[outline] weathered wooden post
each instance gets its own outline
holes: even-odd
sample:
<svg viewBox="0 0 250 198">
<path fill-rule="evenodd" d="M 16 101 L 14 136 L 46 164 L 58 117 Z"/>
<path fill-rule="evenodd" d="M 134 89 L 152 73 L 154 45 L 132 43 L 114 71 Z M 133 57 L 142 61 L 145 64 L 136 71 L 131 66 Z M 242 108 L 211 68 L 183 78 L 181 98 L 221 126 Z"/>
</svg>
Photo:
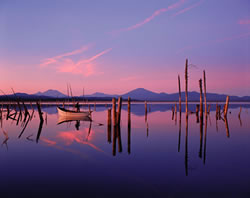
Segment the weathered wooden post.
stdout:
<svg viewBox="0 0 250 198">
<path fill-rule="evenodd" d="M 224 117 L 227 117 L 228 110 L 229 100 L 229 96 L 227 96 L 226 101 L 224 112 Z"/>
<path fill-rule="evenodd" d="M 221 107 L 222 106 L 218 105 L 218 119 L 221 120 Z"/>
<path fill-rule="evenodd" d="M 180 81 L 180 77 L 178 74 L 178 81 L 179 95 L 179 112 L 181 115 L 181 88 Z"/>
<path fill-rule="evenodd" d="M 37 107 L 40 119 L 40 121 L 44 121 L 42 114 L 43 114 L 41 110 L 40 103 L 36 102 Z"/>
<path fill-rule="evenodd" d="M 118 113 L 117 120 L 117 124 L 120 125 L 121 115 L 122 101 L 122 97 L 119 97 L 118 100 Z"/>
<path fill-rule="evenodd" d="M 188 59 L 186 59 L 185 72 L 185 93 L 186 107 L 186 116 L 188 116 Z"/>
<path fill-rule="evenodd" d="M 211 104 L 208 105 L 207 113 L 210 114 L 210 112 Z"/>
<path fill-rule="evenodd" d="M 128 146 L 127 150 L 128 148 L 128 154 L 132 153 L 131 152 L 131 100 L 129 96 L 128 98 L 128 144 L 127 142 Z"/>
<path fill-rule="evenodd" d="M 147 101 L 145 101 L 145 121 L 147 121 Z"/>
<path fill-rule="evenodd" d="M 196 122 L 199 123 L 199 111 L 200 105 L 198 103 L 196 106 Z"/>
<path fill-rule="evenodd" d="M 202 79 L 199 80 L 200 92 L 200 118 L 203 119 L 203 106 L 202 93 Z"/>
<path fill-rule="evenodd" d="M 177 122 L 177 103 L 175 103 L 175 125 Z"/>
<path fill-rule="evenodd" d="M 240 110 L 238 115 L 239 119 L 241 117 L 242 107 L 243 106 L 240 106 Z"/>
<path fill-rule="evenodd" d="M 204 88 L 204 95 L 205 109 L 205 116 L 207 116 L 207 106 L 206 93 L 206 78 L 205 69 L 203 72 Z"/>
<path fill-rule="evenodd" d="M 108 112 L 107 127 L 108 134 L 108 138 L 107 138 L 109 143 L 111 143 L 111 110 L 109 107 Z"/>
<path fill-rule="evenodd" d="M 202 119 L 203 115 L 203 107 L 202 94 L 202 81 L 200 78 L 199 82 L 200 88 L 200 116 Z"/>
<path fill-rule="evenodd" d="M 113 122 L 113 144 L 112 146 L 113 150 L 112 148 L 113 156 L 117 155 L 116 154 L 116 142 L 117 134 L 116 127 L 117 123 L 116 114 L 116 100 L 114 97 L 112 100 L 112 106 Z"/>
<path fill-rule="evenodd" d="M 230 136 L 228 123 L 227 116 L 224 117 L 226 131 L 227 136 L 229 139 Z"/>
<path fill-rule="evenodd" d="M 218 101 L 216 104 L 216 120 L 218 120 Z"/>
<path fill-rule="evenodd" d="M 207 116 L 205 116 L 205 132 L 204 137 L 205 135 L 204 140 L 204 149 L 203 158 L 203 162 L 205 165 L 206 155 L 206 145 L 207 131 Z"/>
<path fill-rule="evenodd" d="M 172 106 L 172 120 L 174 120 L 174 106 Z"/>
</svg>

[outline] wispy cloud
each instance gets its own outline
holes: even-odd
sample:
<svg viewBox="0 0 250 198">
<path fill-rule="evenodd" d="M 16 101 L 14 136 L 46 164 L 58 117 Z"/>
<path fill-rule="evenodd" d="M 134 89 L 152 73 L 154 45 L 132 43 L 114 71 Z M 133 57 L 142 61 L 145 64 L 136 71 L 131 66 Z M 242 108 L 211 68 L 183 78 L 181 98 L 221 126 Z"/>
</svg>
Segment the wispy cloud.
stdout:
<svg viewBox="0 0 250 198">
<path fill-rule="evenodd" d="M 58 55 L 54 57 L 48 58 L 41 61 L 43 62 L 39 65 L 43 66 L 47 66 L 47 65 L 55 63 L 60 59 L 65 57 L 74 55 L 79 54 L 83 52 L 88 50 L 90 47 L 90 45 L 85 45 L 87 46 L 82 46 L 82 47 L 73 51 L 69 52 L 59 55 Z"/>
<path fill-rule="evenodd" d="M 238 21 L 238 24 L 245 25 L 249 25 L 250 23 L 250 19 L 242 19 Z"/>
<path fill-rule="evenodd" d="M 87 45 L 88 46 L 84 46 L 79 49 L 53 57 L 43 60 L 40 66 L 43 67 L 50 65 L 54 67 L 55 67 L 57 72 L 67 73 L 78 74 L 86 76 L 89 76 L 97 73 L 94 68 L 95 65 L 94 62 L 96 59 L 111 51 L 112 49 L 113 48 L 109 48 L 95 55 L 90 57 L 90 58 L 78 60 L 79 61 L 74 61 L 70 56 L 82 53 L 83 52 L 88 50 L 91 46 Z"/>
<path fill-rule="evenodd" d="M 182 14 L 198 6 L 203 2 L 204 2 L 204 0 L 200 0 L 200 1 L 190 6 L 183 9 L 172 15 L 172 17 L 174 17 L 178 15 Z"/>
<path fill-rule="evenodd" d="M 98 58 L 111 51 L 112 49 L 113 48 L 109 48 L 87 59 L 82 59 L 76 62 L 69 58 L 61 60 L 58 65 L 56 69 L 57 69 L 57 72 L 69 73 L 76 74 L 80 74 L 85 76 L 89 76 L 97 73 L 94 68 L 95 64 L 92 62 Z"/>
<path fill-rule="evenodd" d="M 158 10 L 157 10 L 149 17 L 138 23 L 127 28 L 125 28 L 111 32 L 114 34 L 121 33 L 119 32 L 129 31 L 140 27 L 146 24 L 152 20 L 157 16 L 160 15 L 160 14 L 176 8 L 182 5 L 186 0 L 179 0 L 178 2 L 171 5 L 166 8 L 162 8 Z"/>
<path fill-rule="evenodd" d="M 202 47 L 207 46 L 214 44 L 222 43 L 228 41 L 244 38 L 246 38 L 250 36 L 250 32 L 246 32 L 248 33 L 245 33 L 237 35 L 232 36 L 219 39 L 211 41 L 208 41 L 203 43 L 199 45 L 193 45 L 187 46 L 177 51 L 177 55 L 178 54 L 184 51 L 188 50 Z"/>
</svg>

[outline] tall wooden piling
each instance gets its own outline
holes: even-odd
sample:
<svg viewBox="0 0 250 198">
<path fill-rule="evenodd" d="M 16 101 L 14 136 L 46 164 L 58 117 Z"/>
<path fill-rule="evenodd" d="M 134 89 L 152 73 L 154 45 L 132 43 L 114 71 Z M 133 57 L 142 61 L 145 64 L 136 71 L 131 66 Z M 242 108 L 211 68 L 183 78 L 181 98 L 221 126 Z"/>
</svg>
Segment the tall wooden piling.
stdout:
<svg viewBox="0 0 250 198">
<path fill-rule="evenodd" d="M 180 118 L 179 116 L 179 132 L 178 145 L 178 152 L 180 152 L 181 136 L 181 114 L 179 114 Z"/>
<path fill-rule="evenodd" d="M 226 117 L 228 112 L 229 98 L 229 96 L 227 96 L 226 101 L 224 112 L 224 117 Z"/>
<path fill-rule="evenodd" d="M 188 175 L 188 117 L 186 113 L 186 127 L 185 142 L 185 171 L 187 177 Z"/>
<path fill-rule="evenodd" d="M 116 154 L 116 146 L 117 132 L 116 127 L 117 123 L 116 116 L 116 100 L 114 97 L 112 100 L 112 106 L 113 122 L 113 135 L 112 150 L 113 156 L 117 155 Z"/>
<path fill-rule="evenodd" d="M 127 144 L 128 146 L 127 150 L 129 155 L 131 152 L 131 100 L 129 96 L 128 98 L 128 139 Z"/>
<path fill-rule="evenodd" d="M 177 103 L 175 103 L 175 124 L 177 124 Z"/>
<path fill-rule="evenodd" d="M 199 80 L 200 94 L 200 117 L 202 120 L 203 116 L 203 106 L 202 93 L 202 79 Z"/>
<path fill-rule="evenodd" d="M 206 78 L 205 69 L 203 72 L 203 79 L 204 83 L 203 81 L 204 85 L 204 95 L 205 109 L 205 116 L 207 116 L 207 106 L 206 93 Z"/>
<path fill-rule="evenodd" d="M 147 121 L 147 101 L 145 101 L 145 121 Z"/>
<path fill-rule="evenodd" d="M 207 132 L 207 116 L 205 116 L 205 128 L 204 141 L 204 149 L 203 158 L 203 162 L 205 165 L 206 157 L 206 146 Z"/>
<path fill-rule="evenodd" d="M 186 116 L 188 116 L 188 59 L 186 59 L 185 70 L 185 93 L 186 107 Z"/>
<path fill-rule="evenodd" d="M 109 143 L 111 143 L 111 110 L 109 107 L 108 112 L 107 127 L 107 133 L 108 131 L 107 138 Z"/>
<path fill-rule="evenodd" d="M 116 118 L 116 100 L 114 97 L 112 100 L 112 107 L 113 121 L 113 125 L 114 127 L 117 123 Z"/>
<path fill-rule="evenodd" d="M 179 112 L 181 115 L 181 88 L 180 81 L 180 77 L 178 74 L 178 81 L 179 95 Z"/>
<path fill-rule="evenodd" d="M 117 124 L 120 125 L 121 115 L 122 101 L 122 97 L 119 97 L 118 100 L 118 111 L 117 120 Z"/>
</svg>

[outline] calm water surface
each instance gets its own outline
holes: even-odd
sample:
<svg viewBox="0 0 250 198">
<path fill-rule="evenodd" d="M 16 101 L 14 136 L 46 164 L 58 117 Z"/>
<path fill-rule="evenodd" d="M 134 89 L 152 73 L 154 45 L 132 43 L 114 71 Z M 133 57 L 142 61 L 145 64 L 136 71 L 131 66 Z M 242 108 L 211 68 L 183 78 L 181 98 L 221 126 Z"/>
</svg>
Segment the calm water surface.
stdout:
<svg viewBox="0 0 250 198">
<path fill-rule="evenodd" d="M 214 105 L 210 114 L 203 124 L 197 123 L 196 114 L 189 114 L 187 124 L 185 113 L 182 113 L 181 122 L 179 112 L 177 118 L 172 120 L 172 104 L 153 104 L 149 105 L 147 120 L 144 114 L 144 104 L 133 104 L 131 108 L 131 129 L 128 128 L 128 119 L 127 106 L 123 105 L 120 133 L 119 137 L 113 139 L 113 128 L 110 136 L 107 129 L 107 107 L 98 105 L 92 115 L 93 121 L 65 122 L 58 124 L 59 119 L 57 113 L 56 107 L 43 107 L 45 120 L 41 128 L 39 117 L 37 111 L 22 133 L 25 124 L 11 119 L 6 120 L 6 113 L 3 113 L 0 132 L 0 193 L 11 196 L 26 194 L 36 197 L 48 195 L 70 197 L 81 193 L 82 197 L 186 197 L 198 194 L 204 197 L 211 195 L 208 192 L 227 193 L 229 197 L 248 197 L 250 188 L 250 105 L 242 105 L 241 119 L 238 115 L 240 107 L 236 105 L 230 105 L 227 123 L 222 120 L 215 121 Z M 190 105 L 190 109 L 194 111 L 196 105 Z"/>
</svg>

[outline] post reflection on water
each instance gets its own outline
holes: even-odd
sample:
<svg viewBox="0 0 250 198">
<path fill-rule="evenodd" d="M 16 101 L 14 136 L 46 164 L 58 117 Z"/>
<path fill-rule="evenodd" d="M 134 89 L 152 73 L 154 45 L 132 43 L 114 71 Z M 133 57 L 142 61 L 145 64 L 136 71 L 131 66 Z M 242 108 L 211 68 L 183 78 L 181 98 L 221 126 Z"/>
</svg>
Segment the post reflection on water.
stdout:
<svg viewBox="0 0 250 198">
<path fill-rule="evenodd" d="M 75 156 L 72 166 L 77 166 L 73 163 L 87 164 L 87 160 L 96 165 L 90 167 L 95 171 L 104 171 L 101 166 L 106 167 L 120 167 L 124 172 L 120 172 L 115 176 L 120 182 L 124 182 L 126 177 L 135 178 L 140 182 L 142 177 L 148 184 L 157 186 L 159 191 L 164 191 L 163 184 L 167 183 L 171 189 L 175 189 L 174 178 L 179 177 L 181 188 L 186 189 L 185 183 L 190 182 L 189 188 L 195 189 L 195 185 L 202 185 L 205 181 L 196 173 L 207 177 L 224 175 L 218 181 L 226 183 L 229 176 L 239 183 L 240 178 L 237 174 L 245 172 L 250 175 L 247 165 L 250 165 L 250 161 L 243 156 L 250 151 L 249 142 L 250 138 L 249 129 L 249 121 L 250 115 L 245 112 L 250 106 L 249 104 L 242 107 L 232 105 L 231 112 L 228 116 L 221 116 L 221 110 L 212 104 L 208 114 L 198 113 L 196 104 L 189 104 L 190 112 L 185 113 L 185 109 L 174 103 L 174 119 L 172 119 L 172 104 L 130 104 L 130 100 L 120 107 L 114 99 L 112 105 L 97 106 L 91 118 L 75 119 L 75 120 L 58 117 L 56 107 L 42 107 L 39 111 L 39 105 L 25 109 L 20 106 L 21 109 L 3 105 L 0 113 L 1 131 L 1 155 L 13 160 L 13 162 L 18 163 L 16 159 L 17 155 L 16 148 L 23 149 L 23 157 L 27 151 L 43 153 L 53 158 L 58 155 L 62 156 L 61 160 L 68 164 L 71 158 L 69 154 Z M 235 165 L 233 172 L 229 164 L 236 164 L 235 160 L 245 162 Z M 145 185 L 137 181 L 133 184 L 141 187 Z M 164 180 L 165 177 L 171 177 L 173 184 L 169 181 Z M 216 184 L 209 183 L 216 190 Z M 118 120 L 120 111 L 121 120 L 119 124 Z M 247 177 L 242 182 L 250 181 Z M 151 166 L 159 168 L 151 170 Z M 26 162 L 28 167 L 31 159 Z M 237 189 L 243 188 L 236 185 Z M 233 156 L 228 155 L 229 151 Z"/>
</svg>

